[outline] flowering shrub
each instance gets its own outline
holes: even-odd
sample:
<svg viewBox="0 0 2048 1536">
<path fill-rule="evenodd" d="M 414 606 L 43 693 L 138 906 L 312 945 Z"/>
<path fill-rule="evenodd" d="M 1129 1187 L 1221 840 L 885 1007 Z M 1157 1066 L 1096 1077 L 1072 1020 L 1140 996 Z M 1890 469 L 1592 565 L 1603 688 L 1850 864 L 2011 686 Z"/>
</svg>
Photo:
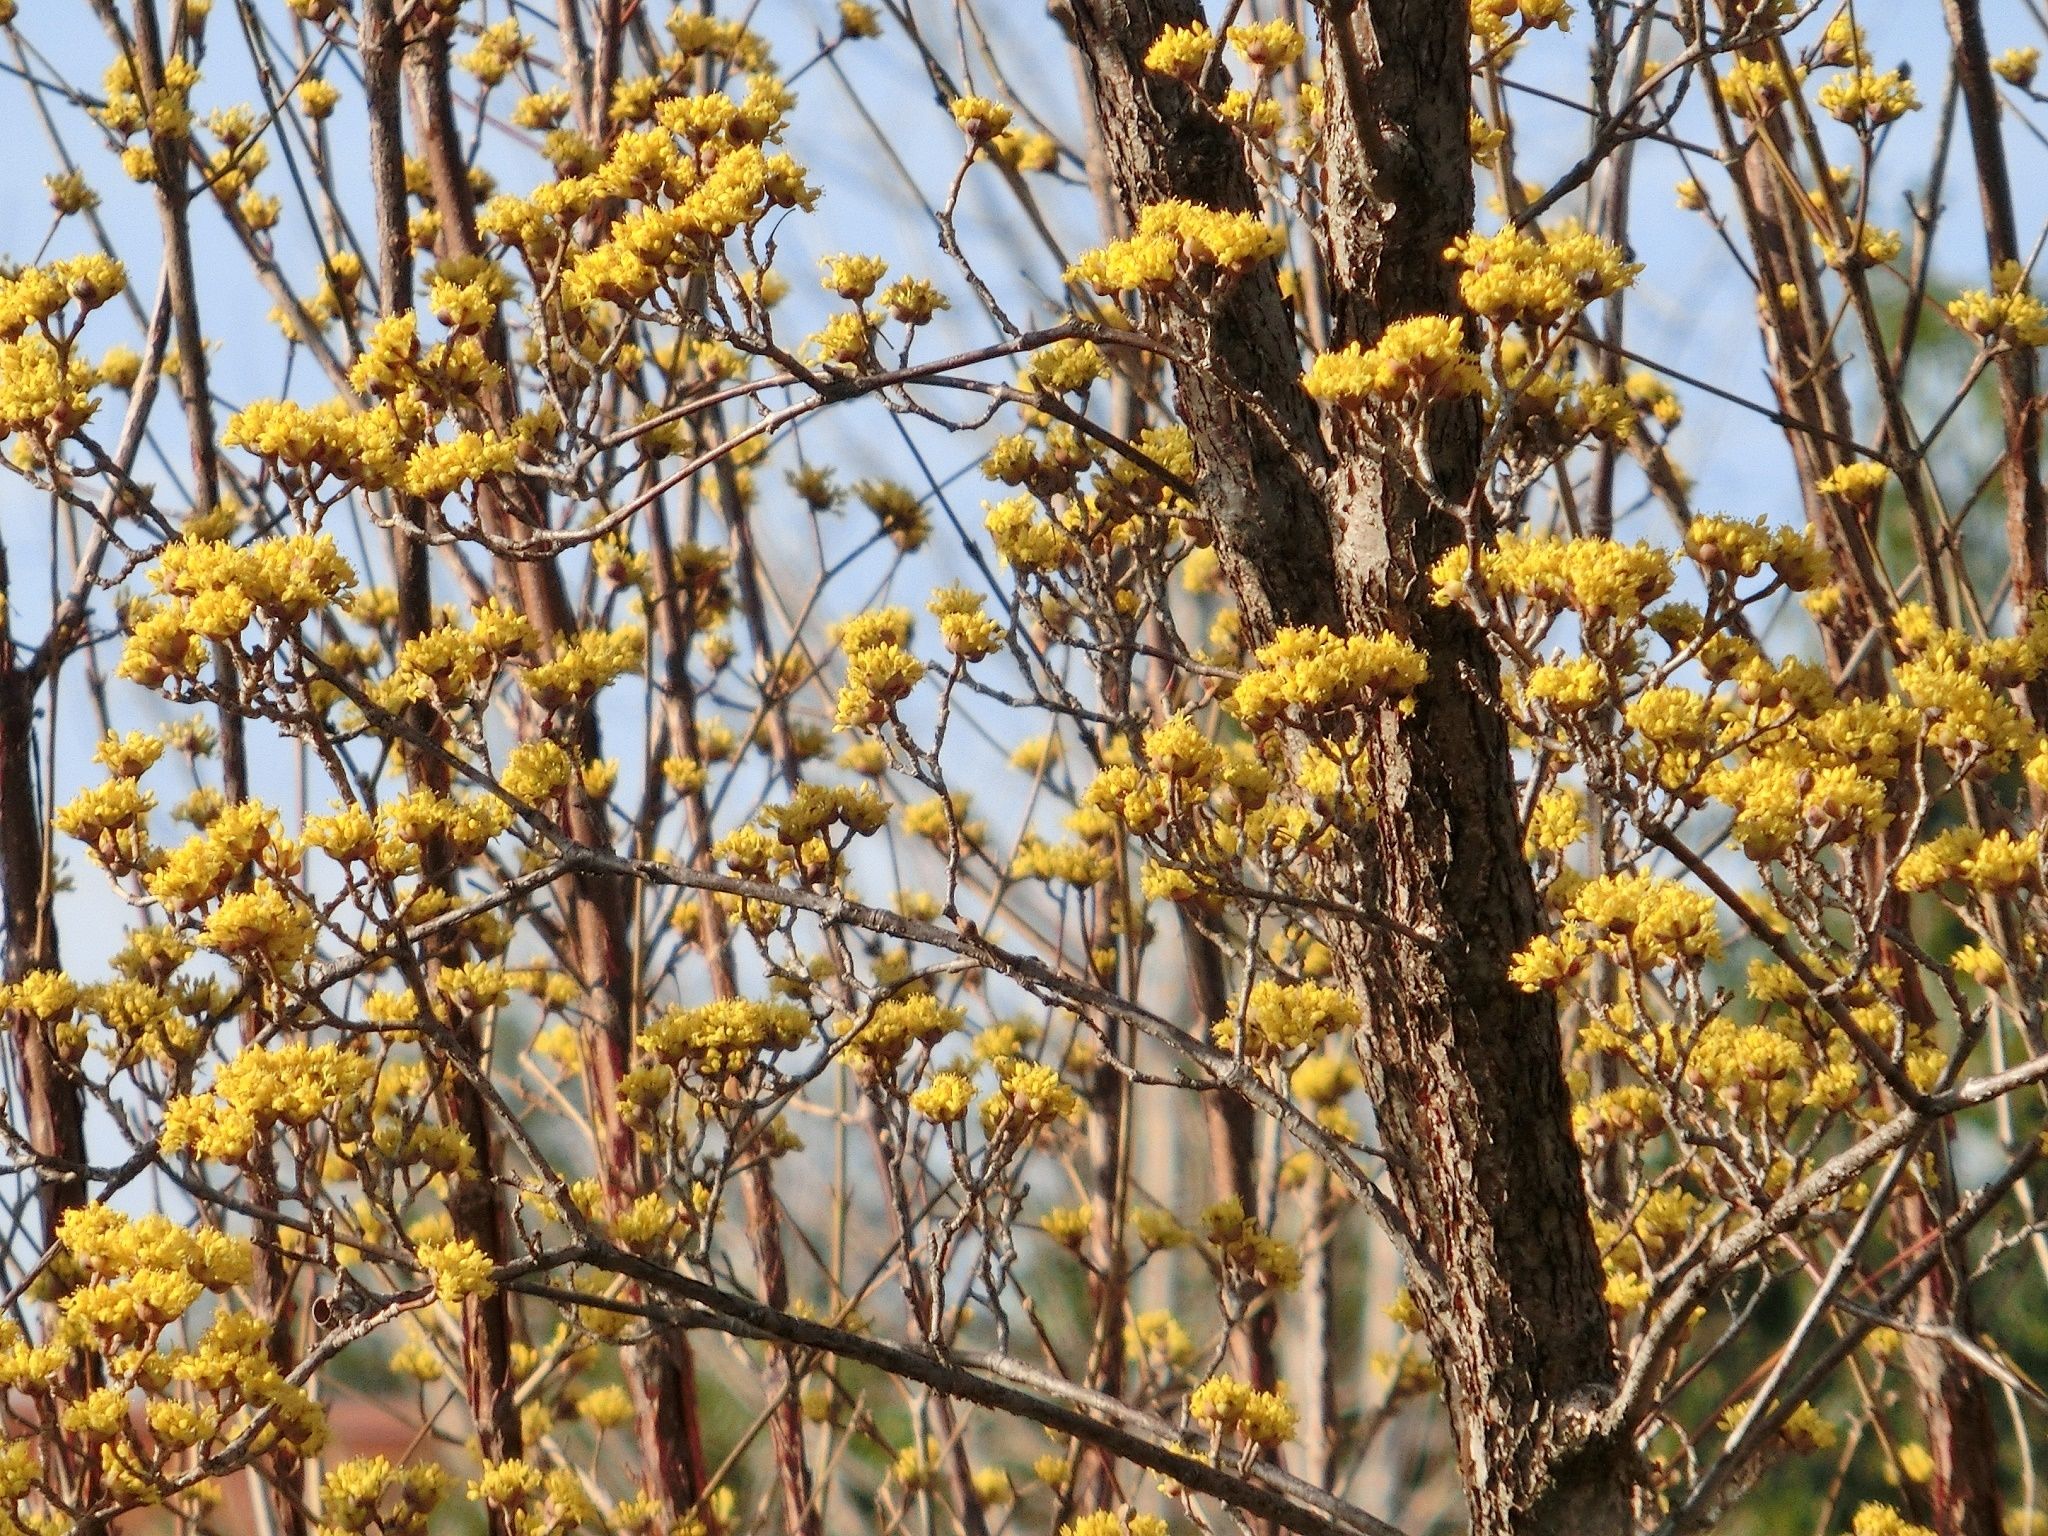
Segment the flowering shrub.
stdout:
<svg viewBox="0 0 2048 1536">
<path fill-rule="evenodd" d="M 1030 46 L 1080 51 L 1086 120 L 969 4 L 953 38 L 911 4 L 838 3 L 821 32 L 773 7 L 564 3 L 555 15 L 449 0 L 91 1 L 104 43 L 0 0 L 0 22 L 54 142 L 48 225 L 0 265 L 0 880 L 9 1242 L 0 1249 L 0 1526 L 90 1532 L 150 1510 L 210 1530 L 239 1478 L 276 1536 L 414 1536 L 469 1520 L 500 1536 L 1055 1530 L 1067 1536 L 1415 1530 L 1460 1498 L 1479 1536 L 1808 1528 L 1866 1535 L 2036 1529 L 2048 916 L 2048 539 L 2036 358 L 2048 321 L 2014 203 L 2039 51 L 1993 36 L 1975 0 L 1920 7 L 1946 27 L 1987 243 L 1960 276 L 1933 197 L 1894 229 L 1874 188 L 1922 139 L 1920 85 L 1843 10 L 1473 0 L 1463 7 L 1078 5 Z M 1728 249 L 1772 387 L 1741 442 L 1790 445 L 1780 494 L 1730 507 L 1697 419 L 1744 394 L 1641 359 L 1683 274 L 1644 235 L 1641 158 L 1689 170 L 1678 203 Z M 1561 161 L 1516 122 L 1528 88 L 1562 100 L 1561 47 L 1594 51 L 1593 151 Z M 885 161 L 922 240 L 891 242 L 847 149 Z M 404 1425 L 404 1450 L 350 1441 L 364 1397 Z"/>
</svg>

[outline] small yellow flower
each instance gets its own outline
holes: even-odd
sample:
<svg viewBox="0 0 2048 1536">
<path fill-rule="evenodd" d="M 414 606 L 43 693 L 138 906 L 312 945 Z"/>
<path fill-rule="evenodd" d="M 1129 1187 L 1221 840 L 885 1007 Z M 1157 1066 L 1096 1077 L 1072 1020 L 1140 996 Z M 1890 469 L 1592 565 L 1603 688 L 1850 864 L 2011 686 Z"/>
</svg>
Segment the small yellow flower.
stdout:
<svg viewBox="0 0 2048 1536">
<path fill-rule="evenodd" d="M 991 140 L 1008 128 L 1013 112 L 1007 107 L 982 96 L 968 95 L 954 99 L 948 106 L 951 114 L 968 138 L 978 144 Z"/>
<path fill-rule="evenodd" d="M 432 1278 L 437 1298 L 448 1306 L 458 1306 L 468 1297 L 488 1298 L 496 1293 L 496 1283 L 491 1277 L 495 1266 L 489 1256 L 481 1251 L 474 1242 L 465 1239 L 421 1244 L 417 1251 L 419 1261 Z M 492 1486 L 493 1473 L 486 1472 L 486 1485 Z M 501 1496 L 487 1492 L 481 1496 L 488 1498 Z"/>
<path fill-rule="evenodd" d="M 1866 69 L 1860 69 L 1831 80 L 1820 88 L 1817 99 L 1821 108 L 1839 121 L 1867 129 L 1885 125 L 1917 108 L 1919 103 L 1915 86 L 1896 69 L 1879 74 Z"/>
<path fill-rule="evenodd" d="M 302 81 L 295 94 L 301 107 L 311 120 L 320 121 L 330 116 L 340 99 L 340 90 L 322 77 L 312 76 Z"/>
<path fill-rule="evenodd" d="M 1999 77 L 2023 90 L 2031 86 L 2039 68 L 2040 50 L 2034 46 L 2008 48 L 1991 59 L 1991 67 Z"/>
<path fill-rule="evenodd" d="M 1143 59 L 1144 66 L 1148 71 L 1169 76 L 1191 84 L 1197 80 L 1202 68 L 1216 47 L 1216 38 L 1206 24 L 1197 22 L 1178 27 L 1167 27 L 1149 47 Z"/>
<path fill-rule="evenodd" d="M 887 263 L 877 257 L 852 255 L 838 255 L 825 258 L 823 264 L 826 270 L 822 285 L 829 291 L 844 299 L 857 303 L 864 301 L 874 293 L 887 268 Z"/>
<path fill-rule="evenodd" d="M 1314 398 L 1355 405 L 1370 400 L 1392 402 L 1405 399 L 1423 403 L 1479 394 L 1484 387 L 1478 361 L 1466 346 L 1463 325 L 1452 317 L 1424 315 L 1394 322 L 1369 349 L 1353 343 L 1337 352 L 1316 357 L 1304 376 L 1304 388 Z"/>
<path fill-rule="evenodd" d="M 1283 20 L 1234 25 L 1225 33 L 1232 48 L 1254 72 L 1262 76 L 1269 76 L 1287 68 L 1301 58 L 1305 47 L 1305 40 L 1300 30 L 1291 23 Z"/>
</svg>

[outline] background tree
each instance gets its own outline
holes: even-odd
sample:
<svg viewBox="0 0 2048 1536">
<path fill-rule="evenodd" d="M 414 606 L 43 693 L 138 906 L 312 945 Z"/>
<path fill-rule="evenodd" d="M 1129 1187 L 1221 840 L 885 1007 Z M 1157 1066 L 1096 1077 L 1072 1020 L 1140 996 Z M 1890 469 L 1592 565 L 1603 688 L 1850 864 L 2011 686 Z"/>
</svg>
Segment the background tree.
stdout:
<svg viewBox="0 0 2048 1536">
<path fill-rule="evenodd" d="M 649 8 L 632 0 L 0 3 L 19 99 L 45 137 L 46 226 L 13 221 L 0 289 L 0 422 L 11 466 L 0 536 L 0 831 L 10 1240 L 0 1248 L 0 1497 L 14 1529 L 55 1535 L 155 1511 L 183 1529 L 405 1536 L 479 1519 L 500 1536 L 898 1529 L 1158 1536 L 1183 1528 L 1340 1532 L 2033 1531 L 2048 1240 L 2039 1220 L 2048 938 L 2048 558 L 2027 195 L 2037 53 L 1962 1 L 1841 10 L 1769 3 L 1061 0 L 1044 16 L 949 4 Z"/>
</svg>

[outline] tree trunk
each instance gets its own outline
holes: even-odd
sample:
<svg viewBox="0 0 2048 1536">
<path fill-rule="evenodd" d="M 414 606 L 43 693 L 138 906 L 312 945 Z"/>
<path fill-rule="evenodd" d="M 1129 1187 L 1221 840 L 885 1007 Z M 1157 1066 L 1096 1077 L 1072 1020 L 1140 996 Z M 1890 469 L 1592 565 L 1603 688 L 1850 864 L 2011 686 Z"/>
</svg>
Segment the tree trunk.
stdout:
<svg viewBox="0 0 2048 1536">
<path fill-rule="evenodd" d="M 1420 1241 L 1413 1284 L 1445 1386 L 1475 1536 L 1600 1536 L 1630 1527 L 1627 1450 L 1588 1436 L 1589 1419 L 1611 1390 L 1614 1369 L 1600 1265 L 1591 1232 L 1552 1005 L 1507 981 L 1509 960 L 1536 930 L 1536 900 L 1521 844 L 1495 659 L 1467 614 L 1430 605 L 1423 573 L 1463 532 L 1355 428 L 1326 445 L 1315 407 L 1302 391 L 1295 326 L 1270 263 L 1206 297 L 1200 313 L 1162 305 L 1155 323 L 1177 354 L 1176 399 L 1193 441 L 1201 496 L 1253 644 L 1285 625 L 1397 631 L 1427 651 L 1432 672 L 1412 714 L 1381 719 L 1373 768 L 1378 817 L 1352 850 L 1349 899 L 1429 940 L 1332 923 L 1331 948 L 1364 1013 L 1360 1048 L 1398 1202 Z M 1443 250 L 1471 221 L 1467 8 L 1428 0 L 1377 0 L 1325 20 L 1327 111 L 1321 236 L 1331 265 L 1332 346 L 1373 339 L 1389 320 L 1456 310 L 1456 287 Z M 1070 26 L 1085 59 L 1112 179 L 1127 213 L 1172 197 L 1237 211 L 1258 206 L 1234 137 L 1178 83 L 1143 71 L 1142 54 L 1164 28 L 1202 19 L 1194 0 L 1071 0 Z M 1454 503 L 1471 497 L 1478 451 L 1477 415 L 1457 408 L 1426 424 L 1437 490 Z"/>
<path fill-rule="evenodd" d="M 0 985 L 17 982 L 33 971 L 59 969 L 58 935 L 54 919 L 54 885 L 44 857 L 45 818 L 36 759 L 39 741 L 36 723 L 37 672 L 22 666 L 9 626 L 10 571 L 5 544 L 0 541 Z M 38 1221 L 18 1217 L 34 1250 L 51 1247 L 66 1213 L 87 1203 L 85 1102 L 78 1080 L 57 1049 L 55 1023 L 1 1008 L 0 1023 L 11 1026 L 15 1055 L 9 1088 L 24 1100 L 16 1123 L 25 1127 L 33 1168 Z M 89 1501 L 101 1476 L 90 1452 L 59 1439 L 55 1446 L 61 1465 L 50 1469 L 50 1476 Z M 64 1391 L 81 1396 L 99 1382 L 99 1365 L 82 1355 L 65 1368 Z M 61 666 L 61 635 L 50 635 L 50 668 Z M 55 1300 L 51 1287 L 44 1286 L 44 1300 Z"/>
<path fill-rule="evenodd" d="M 1924 1424 L 1932 1468 L 1926 1492 L 1937 1536 L 2000 1536 L 2003 1502 L 1998 1473 L 1998 1440 L 1989 1393 L 1979 1371 L 1940 1338 L 1908 1333 L 1901 1348 Z M 1936 1335 L 1976 1336 L 1974 1311 L 1967 1279 L 1967 1254 L 1959 1240 L 1951 1249 L 1943 1224 L 1955 1214 L 1956 1193 L 1947 1171 L 1947 1148 L 1933 1154 L 1935 1166 L 1929 1183 L 1903 1194 L 1895 1217 L 1902 1250 L 1912 1254 L 1933 1243 L 1946 1250 L 1914 1293 L 1913 1316 L 1923 1328 Z"/>
</svg>

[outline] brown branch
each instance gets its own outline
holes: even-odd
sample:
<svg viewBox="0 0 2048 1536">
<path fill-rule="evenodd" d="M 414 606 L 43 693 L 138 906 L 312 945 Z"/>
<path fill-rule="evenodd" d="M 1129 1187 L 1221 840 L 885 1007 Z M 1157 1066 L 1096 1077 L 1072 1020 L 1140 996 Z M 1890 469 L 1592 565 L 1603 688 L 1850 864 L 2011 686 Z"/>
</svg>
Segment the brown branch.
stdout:
<svg viewBox="0 0 2048 1536">
<path fill-rule="evenodd" d="M 2005 443 L 2001 462 L 2006 503 L 2006 530 L 2015 617 L 2023 632 L 2037 623 L 2036 601 L 2048 588 L 2048 499 L 2041 476 L 2042 431 L 2038 399 L 2038 363 L 2034 347 L 2011 345 L 2000 347 L 1996 363 Z M 1954 63 L 1973 149 L 1989 266 L 1994 270 L 2023 261 L 1995 82 L 1990 67 L 1979 0 L 1942 0 L 1954 52 Z M 2034 677 L 2021 690 L 2028 714 L 2036 725 L 2048 725 L 2048 678 Z"/>
</svg>

